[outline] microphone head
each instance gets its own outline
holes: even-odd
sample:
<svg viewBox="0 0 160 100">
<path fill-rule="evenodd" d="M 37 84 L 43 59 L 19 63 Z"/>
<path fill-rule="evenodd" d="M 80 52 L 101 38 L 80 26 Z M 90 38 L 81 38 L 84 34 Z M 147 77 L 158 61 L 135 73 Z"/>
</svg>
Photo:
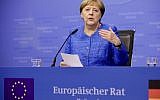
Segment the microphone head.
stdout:
<svg viewBox="0 0 160 100">
<path fill-rule="evenodd" d="M 71 35 L 75 34 L 78 30 L 79 29 L 75 29 L 75 30 L 71 32 Z"/>
</svg>

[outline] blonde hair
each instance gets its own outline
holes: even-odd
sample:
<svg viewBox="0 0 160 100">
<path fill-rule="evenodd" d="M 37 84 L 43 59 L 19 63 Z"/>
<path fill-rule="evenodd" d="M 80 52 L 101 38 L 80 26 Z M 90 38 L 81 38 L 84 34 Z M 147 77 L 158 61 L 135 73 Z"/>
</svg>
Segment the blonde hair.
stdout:
<svg viewBox="0 0 160 100">
<path fill-rule="evenodd" d="M 101 18 L 104 14 L 105 10 L 104 2 L 103 4 L 102 0 L 84 0 L 81 2 L 80 9 L 80 13 L 81 13 L 84 7 L 90 4 L 95 3 L 97 4 L 100 10 L 102 15 L 101 14 Z"/>
</svg>

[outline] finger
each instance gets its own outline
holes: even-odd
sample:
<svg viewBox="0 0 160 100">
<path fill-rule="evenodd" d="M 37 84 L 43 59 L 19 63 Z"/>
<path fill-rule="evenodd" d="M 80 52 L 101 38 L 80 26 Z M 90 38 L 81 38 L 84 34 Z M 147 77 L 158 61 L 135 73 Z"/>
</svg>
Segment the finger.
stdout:
<svg viewBox="0 0 160 100">
<path fill-rule="evenodd" d="M 109 27 L 109 30 L 113 33 L 114 33 L 111 27 Z"/>
<path fill-rule="evenodd" d="M 112 40 L 112 38 L 101 35 L 101 39 L 102 38 L 111 42 Z"/>
<path fill-rule="evenodd" d="M 111 33 L 107 30 L 100 30 L 99 33 L 100 34 L 106 35 L 110 35 Z"/>
<path fill-rule="evenodd" d="M 105 37 L 107 37 L 105 38 L 110 37 L 110 33 L 103 32 L 99 32 L 100 35 Z"/>
<path fill-rule="evenodd" d="M 100 28 L 99 32 L 107 33 L 111 32 L 109 30 L 101 29 Z"/>
<path fill-rule="evenodd" d="M 111 31 L 105 30 L 101 30 L 100 29 L 99 34 L 103 34 L 107 36 L 108 34 L 108 36 L 112 35 Z"/>
<path fill-rule="evenodd" d="M 108 35 L 107 34 L 99 33 L 102 37 L 103 36 L 107 37 Z"/>
<path fill-rule="evenodd" d="M 67 66 L 69 65 L 65 64 L 65 62 L 60 62 L 60 66 L 63 67 Z"/>
<path fill-rule="evenodd" d="M 106 40 L 107 40 L 109 39 L 105 39 L 107 38 L 102 36 L 101 37 Z"/>
<path fill-rule="evenodd" d="M 99 33 L 101 37 L 105 39 L 110 41 L 111 39 L 112 41 L 113 36 L 112 38 L 112 34 L 105 34 Z"/>
</svg>

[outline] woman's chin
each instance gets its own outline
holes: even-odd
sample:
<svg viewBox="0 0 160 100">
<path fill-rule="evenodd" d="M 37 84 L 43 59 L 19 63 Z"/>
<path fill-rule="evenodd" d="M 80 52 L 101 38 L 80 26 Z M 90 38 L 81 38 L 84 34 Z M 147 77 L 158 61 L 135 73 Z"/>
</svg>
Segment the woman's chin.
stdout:
<svg viewBox="0 0 160 100">
<path fill-rule="evenodd" d="M 88 22 L 87 25 L 92 26 L 97 24 L 94 22 Z"/>
</svg>

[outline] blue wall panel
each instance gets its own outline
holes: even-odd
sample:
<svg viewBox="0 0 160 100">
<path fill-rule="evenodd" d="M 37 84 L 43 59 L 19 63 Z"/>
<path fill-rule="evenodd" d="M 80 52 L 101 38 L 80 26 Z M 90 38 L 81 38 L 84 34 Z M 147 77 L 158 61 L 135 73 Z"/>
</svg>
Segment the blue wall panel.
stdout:
<svg viewBox="0 0 160 100">
<path fill-rule="evenodd" d="M 0 48 L 1 46 L 0 53 L 0 67 L 5 67 L 13 66 L 17 67 L 32 66 L 31 59 L 42 59 L 41 66 L 45 66 L 49 67 L 52 62 L 52 59 L 63 42 L 66 37 L 73 28 L 78 26 L 82 24 L 82 21 L 79 14 L 79 7 L 81 0 L 57 0 L 59 1 L 51 0 L 1 0 L 0 3 Z M 160 11 L 159 7 L 160 1 L 158 0 L 140 0 L 142 1 L 136 0 L 104 0 L 106 7 L 107 7 L 106 12 L 102 19 L 103 23 L 114 25 L 120 30 L 123 29 L 136 29 L 134 44 L 132 66 L 145 66 L 147 57 L 153 56 L 158 58 L 160 63 L 160 32 L 159 34 L 160 28 Z M 60 60 L 60 54 L 58 58 Z M 58 60 L 57 66 L 59 62 Z"/>
</svg>

